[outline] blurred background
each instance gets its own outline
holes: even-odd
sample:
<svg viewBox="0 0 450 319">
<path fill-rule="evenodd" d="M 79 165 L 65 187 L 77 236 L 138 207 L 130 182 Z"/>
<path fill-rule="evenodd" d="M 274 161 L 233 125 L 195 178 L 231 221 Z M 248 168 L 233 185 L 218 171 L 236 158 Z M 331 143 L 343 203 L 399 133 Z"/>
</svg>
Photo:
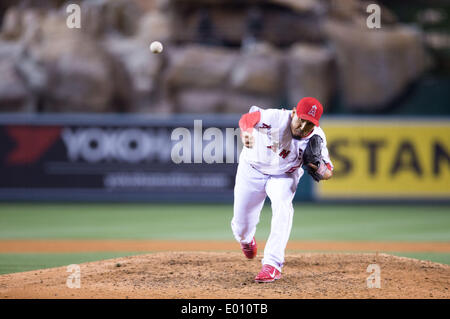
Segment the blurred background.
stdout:
<svg viewBox="0 0 450 319">
<path fill-rule="evenodd" d="M 314 186 L 308 176 L 303 179 L 296 199 L 390 198 L 450 198 L 450 135 L 449 126 L 450 104 L 450 1 L 421 1 L 295 0 L 155 0 L 23 1 L 2 1 L 0 8 L 1 31 L 0 36 L 0 118 L 3 128 L 0 132 L 3 181 L 0 186 L 0 198 L 46 198 L 76 199 L 99 198 L 95 193 L 107 199 L 163 199 L 168 190 L 180 190 L 180 199 L 204 199 L 203 192 L 211 192 L 210 200 L 231 200 L 236 163 L 231 163 L 225 158 L 236 158 L 242 146 L 236 135 L 226 139 L 235 154 L 222 154 L 225 163 L 173 165 L 170 153 L 175 143 L 171 137 L 173 129 L 180 126 L 189 128 L 193 135 L 194 119 L 204 120 L 202 131 L 215 126 L 226 133 L 226 128 L 235 128 L 240 115 L 254 105 L 266 108 L 293 108 L 302 97 L 315 96 L 326 107 L 322 125 L 328 137 L 328 144 L 335 166 L 335 180 Z M 154 41 L 163 42 L 164 50 L 159 54 L 150 53 L 149 46 Z M 370 4 L 378 5 L 379 15 L 374 18 Z M 69 4 L 78 4 L 79 12 L 70 8 Z M 379 28 L 369 28 L 378 21 Z M 209 144 L 204 139 L 202 150 Z M 201 197 L 192 196 L 197 191 Z"/>
<path fill-rule="evenodd" d="M 2 78 L 0 85 L 0 112 L 119 112 L 142 113 L 239 113 L 248 111 L 249 105 L 255 104 L 265 107 L 294 106 L 302 96 L 315 96 L 325 105 L 327 114 L 381 114 L 448 115 L 450 111 L 447 103 L 450 99 L 450 6 L 448 1 L 414 1 L 304 0 L 248 0 L 240 1 L 218 0 L 103 0 L 79 1 L 40 0 L 4 0 L 0 5 L 1 38 L 0 47 Z M 70 14 L 65 10 L 72 2 L 81 6 L 81 28 L 69 29 L 66 24 Z M 381 9 L 381 29 L 369 29 L 366 24 L 370 13 L 366 8 L 375 2 Z M 163 55 L 151 55 L 148 49 L 150 43 L 157 40 L 165 46 Z"/>
<path fill-rule="evenodd" d="M 97 0 L 87 1 L 33 0 L 5 1 L 0 5 L 1 36 L 0 48 L 2 79 L 0 86 L 0 111 L 7 112 L 90 112 L 187 113 L 247 112 L 249 105 L 256 104 L 265 107 L 294 106 L 302 96 L 315 96 L 325 105 L 327 114 L 412 114 L 435 115 L 449 114 L 450 58 L 449 1 L 414 1 L 304 0 L 247 0 L 243 1 L 207 0 Z M 71 2 L 81 6 L 81 29 L 69 29 L 66 24 L 69 16 L 66 9 Z M 367 6 L 376 2 L 381 8 L 381 28 L 370 30 L 366 24 L 369 15 Z M 148 48 L 150 43 L 157 40 L 165 45 L 164 55 L 150 55 Z"/>
<path fill-rule="evenodd" d="M 296 195 L 296 216 L 291 237 L 295 240 L 432 241 L 450 243 L 450 0 L 374 1 L 344 0 L 40 0 L 1 0 L 0 5 L 0 197 L 0 239 L 58 239 L 89 238 L 233 240 L 228 226 L 231 219 L 236 162 L 241 146 L 238 132 L 226 130 L 238 127 L 238 120 L 253 104 L 265 108 L 292 108 L 304 96 L 313 96 L 321 101 L 326 111 L 321 121 L 335 168 L 333 180 L 316 184 L 305 174 Z M 178 127 L 187 128 L 193 140 L 192 148 L 211 152 L 210 139 L 195 136 L 194 120 L 201 120 L 201 132 L 214 127 L 223 133 L 225 152 L 211 151 L 224 162 L 174 164 L 171 156 L 175 143 L 171 133 Z M 60 264 L 68 258 L 10 254 L 7 243 L 0 258 L 0 272 Z M 450 263 L 449 249 L 440 252 L 416 251 L 414 256 Z M 270 208 L 267 204 L 263 211 L 260 239 L 265 239 L 269 230 Z M 80 6 L 80 28 L 70 28 L 74 11 L 66 11 L 71 3 Z M 368 28 L 376 19 L 368 8 L 372 3 L 380 7 L 380 28 Z M 153 41 L 160 41 L 164 47 L 163 53 L 155 54 L 148 49 Z M 125 202 L 121 204 L 88 204 L 84 202 Z M 139 205 L 131 202 L 164 202 L 167 206 L 147 203 Z M 95 260 L 98 256 L 83 256 L 82 260 Z M 60 201 L 75 203 L 70 205 L 54 205 Z M 380 202 L 381 208 L 370 206 Z"/>
</svg>

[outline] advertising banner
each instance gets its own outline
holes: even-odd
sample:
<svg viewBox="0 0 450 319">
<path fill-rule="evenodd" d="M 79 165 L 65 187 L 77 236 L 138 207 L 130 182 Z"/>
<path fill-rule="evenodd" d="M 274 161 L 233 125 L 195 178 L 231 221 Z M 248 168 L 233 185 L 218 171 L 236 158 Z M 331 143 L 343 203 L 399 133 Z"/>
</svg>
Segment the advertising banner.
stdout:
<svg viewBox="0 0 450 319">
<path fill-rule="evenodd" d="M 237 126 L 239 115 L 195 116 L 97 115 L 43 115 L 39 116 L 1 115 L 0 123 L 0 200 L 148 201 L 181 202 L 232 202 L 235 177 L 239 155 L 242 147 Z M 379 117 L 376 121 L 357 118 L 332 119 L 328 117 L 320 123 L 327 136 L 327 144 L 334 167 L 333 179 L 315 184 L 307 174 L 301 179 L 295 200 L 328 199 L 450 199 L 450 120 L 397 120 Z"/>
<path fill-rule="evenodd" d="M 235 175 L 237 167 L 239 151 L 242 147 L 235 117 L 227 117 L 217 120 L 210 118 L 205 120 L 186 117 L 174 119 L 139 116 L 92 116 L 88 118 L 73 116 L 43 116 L 29 119 L 23 117 L 3 118 L 0 128 L 0 198 L 6 199 L 123 200 L 154 200 L 187 201 L 232 200 Z M 211 143 L 220 138 L 220 143 Z"/>
<path fill-rule="evenodd" d="M 327 137 L 327 145 L 335 168 L 333 178 L 327 182 L 319 183 L 317 189 L 317 195 L 318 199 L 381 198 L 403 198 L 407 199 L 436 198 L 450 199 L 450 121 L 440 120 L 397 120 L 386 118 L 380 118 L 376 120 L 367 120 L 355 118 L 354 120 L 333 120 L 323 121 L 322 125 Z"/>
</svg>

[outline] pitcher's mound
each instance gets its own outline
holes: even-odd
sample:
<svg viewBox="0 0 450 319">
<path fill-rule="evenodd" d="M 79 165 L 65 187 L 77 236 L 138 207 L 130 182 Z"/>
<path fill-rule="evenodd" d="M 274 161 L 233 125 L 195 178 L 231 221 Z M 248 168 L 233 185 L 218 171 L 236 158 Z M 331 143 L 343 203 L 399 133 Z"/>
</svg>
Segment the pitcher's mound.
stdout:
<svg viewBox="0 0 450 319">
<path fill-rule="evenodd" d="M 261 257 L 248 261 L 240 252 L 166 252 L 127 257 L 80 264 L 80 288 L 68 288 L 68 282 L 76 285 L 77 281 L 71 281 L 67 267 L 62 267 L 10 274 L 0 276 L 0 298 L 205 298 L 245 298 L 249 299 L 260 298 L 450 298 L 450 266 L 431 262 L 382 254 L 332 254 L 316 253 L 288 254 L 281 279 L 272 283 L 255 283 L 254 278 L 261 268 Z M 368 288 L 367 279 L 371 274 L 367 271 L 370 264 L 377 264 L 379 268 L 380 288 Z"/>
</svg>

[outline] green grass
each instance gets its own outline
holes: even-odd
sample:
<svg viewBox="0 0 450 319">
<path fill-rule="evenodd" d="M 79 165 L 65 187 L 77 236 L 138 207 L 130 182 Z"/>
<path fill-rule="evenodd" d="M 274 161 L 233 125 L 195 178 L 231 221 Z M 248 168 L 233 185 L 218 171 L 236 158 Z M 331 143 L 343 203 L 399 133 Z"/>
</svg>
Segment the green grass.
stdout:
<svg viewBox="0 0 450 319">
<path fill-rule="evenodd" d="M 122 204 L 4 204 L 0 205 L 0 239 L 140 239 L 181 240 L 234 240 L 230 227 L 232 215 L 232 205 L 218 205 Z M 323 205 L 296 203 L 295 214 L 290 240 L 351 241 L 429 241 L 450 242 L 450 206 L 399 205 Z M 59 266 L 133 254 L 129 252 L 119 253 L 100 253 L 42 254 L 0 254 L 0 274 Z M 266 240 L 269 234 L 271 214 L 270 205 L 266 205 L 262 212 L 256 235 L 257 240 Z M 450 253 L 399 253 L 397 255 L 450 264 Z"/>
<path fill-rule="evenodd" d="M 418 259 L 423 260 L 427 260 L 439 263 L 446 264 L 450 265 L 450 253 L 416 253 L 394 252 L 390 252 L 387 254 L 406 257 Z"/>
<path fill-rule="evenodd" d="M 166 239 L 233 240 L 230 225 L 232 214 L 232 205 L 165 205 L 143 204 L 0 204 L 0 239 Z M 299 240 L 336 240 L 340 241 L 353 240 L 380 241 L 450 241 L 450 206 L 420 206 L 378 205 L 374 206 L 356 205 L 316 205 L 299 203 L 295 205 L 295 215 L 290 239 Z M 266 205 L 262 212 L 256 238 L 265 239 L 269 235 L 271 213 L 270 206 Z"/>
</svg>

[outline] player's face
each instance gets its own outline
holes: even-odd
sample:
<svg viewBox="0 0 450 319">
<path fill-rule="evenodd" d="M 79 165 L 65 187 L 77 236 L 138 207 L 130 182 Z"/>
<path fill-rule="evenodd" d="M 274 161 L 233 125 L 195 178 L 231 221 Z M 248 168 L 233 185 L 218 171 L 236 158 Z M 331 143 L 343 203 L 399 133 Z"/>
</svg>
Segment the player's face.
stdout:
<svg viewBox="0 0 450 319">
<path fill-rule="evenodd" d="M 292 118 L 291 123 L 291 132 L 293 136 L 293 137 L 298 139 L 306 137 L 307 135 L 311 133 L 314 128 L 314 123 L 311 122 L 307 120 L 301 119 L 299 118 L 295 112 L 295 109 L 294 109 Z"/>
</svg>

